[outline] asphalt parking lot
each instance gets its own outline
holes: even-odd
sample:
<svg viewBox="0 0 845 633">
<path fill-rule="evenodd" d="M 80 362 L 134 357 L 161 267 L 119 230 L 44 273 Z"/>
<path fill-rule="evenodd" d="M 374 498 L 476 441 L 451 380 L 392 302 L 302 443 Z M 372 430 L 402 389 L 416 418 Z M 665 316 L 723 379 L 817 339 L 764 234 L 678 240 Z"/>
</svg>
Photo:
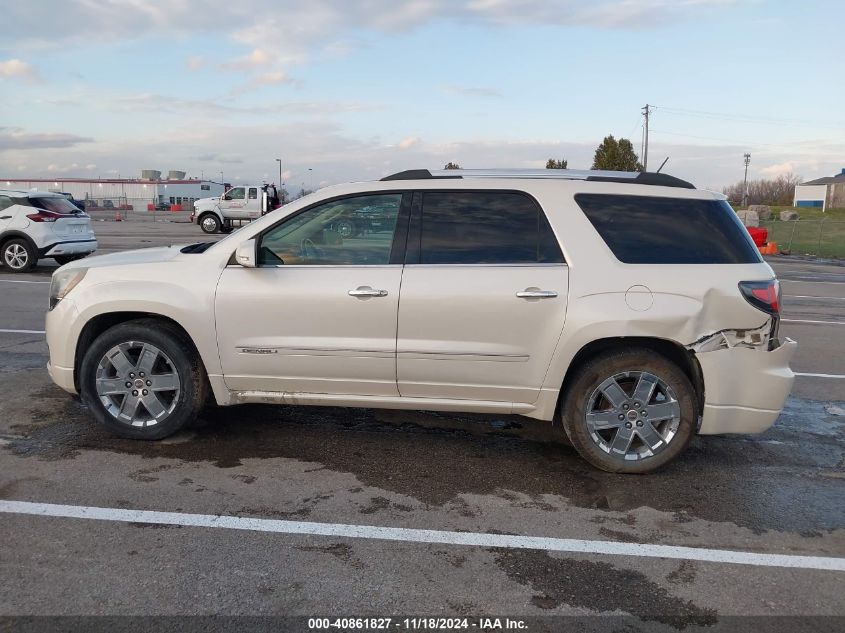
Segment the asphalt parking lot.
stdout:
<svg viewBox="0 0 845 633">
<path fill-rule="evenodd" d="M 696 438 L 684 458 L 650 476 L 619 476 L 593 470 L 541 423 L 527 418 L 414 412 L 252 406 L 208 411 L 194 428 L 160 443 L 142 443 L 113 438 L 96 426 L 84 406 L 51 384 L 46 372 L 47 350 L 42 334 L 52 261 L 25 275 L 0 274 L 0 500 L 109 509 L 103 520 L 57 516 L 15 512 L 0 513 L 0 546 L 4 580 L 0 598 L 0 615 L 489 615 L 534 616 L 611 614 L 635 616 L 626 625 L 664 628 L 707 627 L 732 616 L 845 616 L 845 266 L 775 257 L 771 262 L 784 285 L 783 334 L 800 341 L 793 369 L 800 374 L 782 417 L 762 436 Z M 102 251 L 209 240 L 194 224 L 97 223 Z M 174 513 L 158 520 L 135 510 Z M 843 622 L 818 618 L 819 626 Z M 257 524 L 237 518 L 276 520 Z M 232 517 L 223 523 L 208 515 Z"/>
</svg>

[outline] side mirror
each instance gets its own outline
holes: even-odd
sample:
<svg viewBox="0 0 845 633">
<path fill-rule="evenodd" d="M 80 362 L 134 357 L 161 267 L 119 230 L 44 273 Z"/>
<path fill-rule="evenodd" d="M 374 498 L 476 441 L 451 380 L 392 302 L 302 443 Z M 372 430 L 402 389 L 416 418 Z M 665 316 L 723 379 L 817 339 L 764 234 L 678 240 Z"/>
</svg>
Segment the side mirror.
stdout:
<svg viewBox="0 0 845 633">
<path fill-rule="evenodd" d="M 227 194 L 223 194 L 221 198 L 222 200 L 227 201 L 231 200 L 231 199 Z"/>
<path fill-rule="evenodd" d="M 237 249 L 235 255 L 236 262 L 240 265 L 247 268 L 254 268 L 257 266 L 256 259 L 256 239 L 250 239 L 240 244 Z"/>
</svg>

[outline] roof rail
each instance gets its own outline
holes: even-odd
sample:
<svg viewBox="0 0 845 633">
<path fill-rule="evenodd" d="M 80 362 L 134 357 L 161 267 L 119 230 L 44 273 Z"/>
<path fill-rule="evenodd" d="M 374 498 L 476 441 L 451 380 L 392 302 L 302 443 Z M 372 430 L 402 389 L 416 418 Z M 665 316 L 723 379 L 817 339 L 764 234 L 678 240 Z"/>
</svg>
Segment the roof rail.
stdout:
<svg viewBox="0 0 845 633">
<path fill-rule="evenodd" d="M 526 179 L 555 179 L 612 182 L 663 186 L 695 189 L 694 185 L 681 179 L 665 174 L 650 172 L 634 172 L 599 170 L 537 169 L 478 169 L 432 170 L 419 169 L 402 171 L 385 177 L 381 181 L 471 178 Z"/>
</svg>

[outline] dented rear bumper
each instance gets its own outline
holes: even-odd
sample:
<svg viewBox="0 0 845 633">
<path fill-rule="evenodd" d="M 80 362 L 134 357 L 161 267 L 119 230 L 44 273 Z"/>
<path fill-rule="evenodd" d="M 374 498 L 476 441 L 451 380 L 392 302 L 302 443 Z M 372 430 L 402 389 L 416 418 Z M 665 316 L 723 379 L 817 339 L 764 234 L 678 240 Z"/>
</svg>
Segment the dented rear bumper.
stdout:
<svg viewBox="0 0 845 633">
<path fill-rule="evenodd" d="M 794 379 L 789 363 L 797 348 L 797 342 L 787 338 L 771 350 L 755 349 L 741 346 L 696 353 L 701 368 L 705 390 L 705 399 L 700 434 L 759 433 L 768 429 L 778 417 L 790 392 Z"/>
</svg>

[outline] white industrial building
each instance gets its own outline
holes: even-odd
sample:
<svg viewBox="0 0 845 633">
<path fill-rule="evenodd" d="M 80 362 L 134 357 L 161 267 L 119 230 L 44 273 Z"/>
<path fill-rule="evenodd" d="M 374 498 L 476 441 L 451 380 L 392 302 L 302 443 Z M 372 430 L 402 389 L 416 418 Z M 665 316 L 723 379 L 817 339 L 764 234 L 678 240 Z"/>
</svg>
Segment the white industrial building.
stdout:
<svg viewBox="0 0 845 633">
<path fill-rule="evenodd" d="M 221 195 L 229 186 L 221 183 L 193 178 L 187 178 L 184 171 L 170 171 L 166 178 L 162 179 L 160 170 L 144 170 L 139 179 L 94 179 L 78 178 L 12 179 L 0 180 L 0 187 L 28 191 L 47 191 L 69 193 L 77 200 L 93 202 L 92 206 L 122 208 L 143 211 L 150 205 L 170 204 L 190 207 L 197 199 Z"/>
</svg>

